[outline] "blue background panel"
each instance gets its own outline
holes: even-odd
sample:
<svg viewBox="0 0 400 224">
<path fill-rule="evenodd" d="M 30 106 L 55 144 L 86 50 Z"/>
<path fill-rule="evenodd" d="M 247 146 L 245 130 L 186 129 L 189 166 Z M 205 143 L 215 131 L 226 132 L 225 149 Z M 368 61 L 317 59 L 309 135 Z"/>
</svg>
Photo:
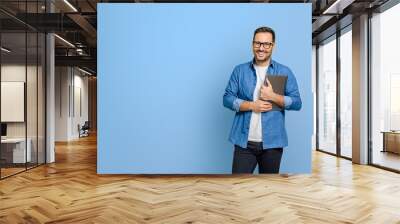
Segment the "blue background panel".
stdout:
<svg viewBox="0 0 400 224">
<path fill-rule="evenodd" d="M 313 102 L 311 87 L 311 4 L 146 4 L 98 4 L 98 173 L 103 174 L 219 174 L 230 173 L 233 155 L 233 145 L 227 140 L 235 113 L 222 106 L 222 96 L 234 66 L 252 59 L 251 43 L 254 31 L 258 26 L 271 26 L 276 32 L 276 46 L 273 59 L 290 67 L 296 76 L 304 106 L 301 111 L 287 111 L 286 116 L 286 126 L 289 138 L 289 147 L 285 149 L 281 166 L 281 173 L 309 173 L 311 169 L 311 139 L 313 124 L 312 112 Z"/>
</svg>

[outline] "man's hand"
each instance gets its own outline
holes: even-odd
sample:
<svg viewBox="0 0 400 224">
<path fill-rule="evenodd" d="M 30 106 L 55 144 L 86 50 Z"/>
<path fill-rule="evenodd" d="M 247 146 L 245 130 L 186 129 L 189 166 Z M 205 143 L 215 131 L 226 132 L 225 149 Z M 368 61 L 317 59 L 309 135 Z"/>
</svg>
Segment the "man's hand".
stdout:
<svg viewBox="0 0 400 224">
<path fill-rule="evenodd" d="M 254 102 L 252 102 L 251 110 L 258 113 L 262 112 L 266 112 L 271 110 L 272 108 L 272 104 L 269 102 L 268 102 L 261 100 L 257 100 Z"/>
<path fill-rule="evenodd" d="M 276 93 L 274 91 L 272 86 L 270 82 L 267 77 L 267 80 L 268 86 L 264 85 L 265 84 L 261 85 L 260 94 L 260 99 L 267 101 L 275 101 L 276 97 Z"/>
</svg>

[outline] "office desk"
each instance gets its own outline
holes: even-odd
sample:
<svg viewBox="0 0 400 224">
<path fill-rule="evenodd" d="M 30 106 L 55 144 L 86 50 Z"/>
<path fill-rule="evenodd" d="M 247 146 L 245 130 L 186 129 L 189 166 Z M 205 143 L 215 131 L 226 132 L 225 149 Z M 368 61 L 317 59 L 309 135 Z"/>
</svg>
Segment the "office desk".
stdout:
<svg viewBox="0 0 400 224">
<path fill-rule="evenodd" d="M 1 139 L 1 153 L 2 159 L 5 159 L 6 163 L 20 163 L 31 162 L 31 146 L 32 142 L 30 138 L 26 138 L 28 143 L 26 149 L 27 149 L 25 152 L 25 138 L 7 138 L 5 139 Z"/>
<path fill-rule="evenodd" d="M 398 154 L 400 154 L 400 132 L 398 131 L 395 132 L 391 131 L 383 131 L 380 133 L 383 133 L 383 148 L 382 152 L 390 152 Z"/>
</svg>

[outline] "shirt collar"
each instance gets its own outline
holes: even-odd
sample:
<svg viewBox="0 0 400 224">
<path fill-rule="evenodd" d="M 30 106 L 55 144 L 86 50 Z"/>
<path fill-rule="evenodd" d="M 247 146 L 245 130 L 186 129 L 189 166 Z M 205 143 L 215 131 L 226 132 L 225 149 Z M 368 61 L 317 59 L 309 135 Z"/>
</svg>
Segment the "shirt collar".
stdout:
<svg viewBox="0 0 400 224">
<path fill-rule="evenodd" d="M 250 67 L 254 69 L 255 63 L 255 59 L 253 58 L 250 62 L 250 64 L 249 62 Z M 269 66 L 273 68 L 275 67 L 275 63 L 277 63 L 271 58 Z"/>
</svg>

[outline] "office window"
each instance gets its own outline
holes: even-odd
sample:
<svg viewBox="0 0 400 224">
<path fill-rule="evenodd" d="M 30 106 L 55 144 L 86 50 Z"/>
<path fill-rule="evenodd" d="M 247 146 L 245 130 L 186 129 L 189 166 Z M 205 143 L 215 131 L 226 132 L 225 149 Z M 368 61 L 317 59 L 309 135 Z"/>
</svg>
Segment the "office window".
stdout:
<svg viewBox="0 0 400 224">
<path fill-rule="evenodd" d="M 316 49 L 317 49 L 315 45 L 313 45 L 312 48 L 312 82 L 313 102 L 313 106 L 314 104 L 313 111 L 313 128 L 312 145 L 312 149 L 315 150 L 316 148 L 316 140 L 317 124 L 316 120 L 317 116 L 317 106 L 316 108 L 317 102 L 316 104 L 317 96 L 316 84 L 317 76 L 316 68 L 317 64 L 317 56 Z"/>
<path fill-rule="evenodd" d="M 382 13 L 373 15 L 371 20 L 372 38 L 371 36 L 372 43 L 371 56 L 372 62 L 371 85 L 372 92 L 371 101 L 371 109 L 372 159 L 372 163 L 378 165 L 393 169 L 400 170 L 400 105 L 399 101 L 400 93 L 400 64 L 398 58 L 398 52 L 400 52 L 400 34 L 397 29 L 400 18 L 400 4 L 399 4 Z"/>
<path fill-rule="evenodd" d="M 336 36 L 333 36 L 319 46 L 318 51 L 318 114 L 318 149 L 332 153 L 336 153 Z"/>
<path fill-rule="evenodd" d="M 340 39 L 340 122 L 341 132 L 340 130 L 341 155 L 350 158 L 352 157 L 352 38 L 351 25 L 349 27 L 343 30 Z"/>
</svg>

